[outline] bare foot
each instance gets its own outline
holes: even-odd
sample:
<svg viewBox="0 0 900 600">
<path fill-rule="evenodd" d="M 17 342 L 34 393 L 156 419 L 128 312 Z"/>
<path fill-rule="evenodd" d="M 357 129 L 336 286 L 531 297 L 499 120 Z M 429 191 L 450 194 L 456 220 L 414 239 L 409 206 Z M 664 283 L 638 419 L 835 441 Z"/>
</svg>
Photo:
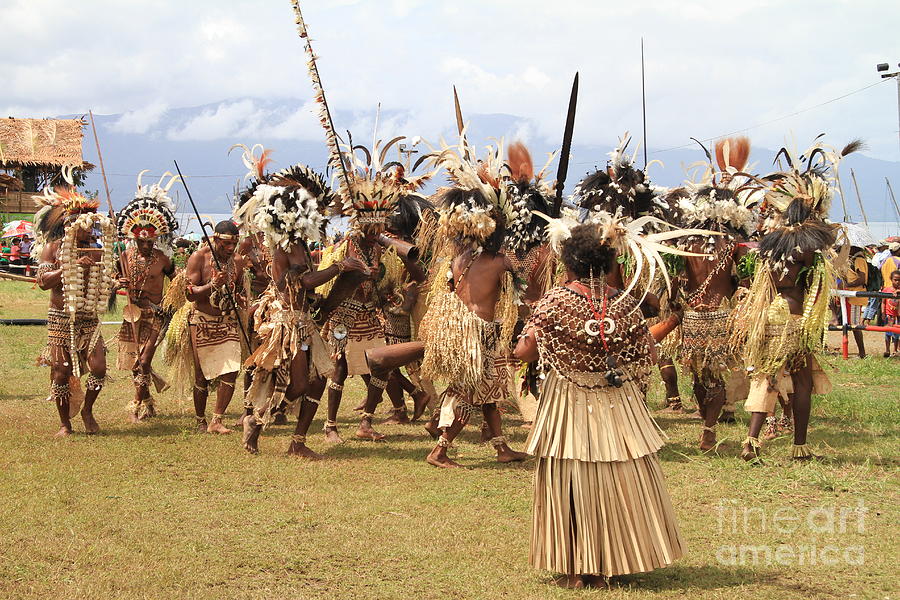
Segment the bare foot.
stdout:
<svg viewBox="0 0 900 600">
<path fill-rule="evenodd" d="M 718 419 L 718 423 L 735 424 L 736 420 L 734 411 L 724 411 Z"/>
<path fill-rule="evenodd" d="M 699 447 L 702 452 L 706 452 L 712 450 L 716 447 L 716 436 L 715 432 L 711 431 L 704 430 L 701 434 L 700 443 Z"/>
<path fill-rule="evenodd" d="M 372 428 L 370 419 L 362 419 L 355 435 L 360 439 L 365 439 L 375 441 L 380 441 L 384 440 L 386 436 L 377 432 Z"/>
<path fill-rule="evenodd" d="M 60 429 L 54 436 L 58 438 L 67 437 L 72 435 L 72 430 L 70 426 L 63 425 Z"/>
<path fill-rule="evenodd" d="M 529 457 L 528 453 L 513 451 L 505 442 L 504 444 L 497 446 L 497 461 L 500 463 L 504 463 L 519 462 L 527 460 Z"/>
<path fill-rule="evenodd" d="M 417 421 L 425 411 L 431 398 L 428 393 L 423 390 L 417 390 L 412 395 L 414 403 L 414 409 L 412 419 L 413 422 Z"/>
<path fill-rule="evenodd" d="M 196 420 L 196 428 L 198 433 L 206 433 L 208 428 L 208 424 L 205 418 L 197 417 Z"/>
<path fill-rule="evenodd" d="M 258 441 L 262 428 L 262 423 L 252 416 L 246 416 L 243 420 L 243 436 L 242 440 L 244 449 L 253 454 L 259 454 Z"/>
<path fill-rule="evenodd" d="M 207 433 L 228 434 L 232 432 L 232 430 L 224 426 L 221 420 L 215 419 L 211 421 L 207 428 Z"/>
<path fill-rule="evenodd" d="M 583 575 L 582 578 L 586 587 L 598 589 L 610 589 L 610 582 L 607 577 L 600 575 Z"/>
<path fill-rule="evenodd" d="M 360 404 L 353 409 L 354 411 L 361 412 L 365 410 L 365 402 L 364 402 Z"/>
<path fill-rule="evenodd" d="M 744 461 L 758 464 L 762 463 L 760 456 L 760 452 L 758 448 L 754 448 L 751 444 L 745 443 L 742 448 L 742 451 L 740 456 Z"/>
<path fill-rule="evenodd" d="M 311 460 L 323 460 L 324 456 L 313 451 L 304 444 L 298 442 L 292 441 L 288 449 L 287 454 L 290 456 L 294 456 Z"/>
<path fill-rule="evenodd" d="M 82 420 L 84 424 L 86 434 L 91 435 L 95 435 L 100 432 L 100 428 L 93 416 L 91 412 L 86 412 L 82 409 L 81 414 Z"/>
<path fill-rule="evenodd" d="M 133 413 L 129 413 L 129 422 L 132 424 L 137 424 L 141 422 L 141 420 L 138 414 L 139 413 L 131 412 Z"/>
<path fill-rule="evenodd" d="M 235 428 L 243 428 L 243 424 L 246 416 L 248 416 L 244 412 L 235 422 L 233 426 Z"/>
<path fill-rule="evenodd" d="M 326 443 L 335 444 L 342 444 L 344 441 L 339 435 L 336 427 L 325 427 L 324 431 L 326 440 L 325 438 Z"/>
<path fill-rule="evenodd" d="M 282 411 L 277 411 L 274 413 L 273 424 L 276 425 L 288 425 L 288 420 L 286 414 Z"/>
<path fill-rule="evenodd" d="M 409 424 L 410 420 L 407 414 L 406 408 L 404 407 L 401 409 L 392 409 L 391 416 L 384 420 L 382 424 L 392 425 Z"/>
<path fill-rule="evenodd" d="M 659 412 L 665 414 L 683 414 L 686 412 L 681 403 L 680 402 L 671 404 L 660 410 Z"/>
<path fill-rule="evenodd" d="M 565 589 L 583 589 L 585 586 L 583 577 L 580 575 L 563 575 L 554 579 L 554 584 Z"/>
<path fill-rule="evenodd" d="M 145 405 L 145 409 L 144 418 L 152 418 L 158 416 L 154 404 L 149 404 Z"/>
<path fill-rule="evenodd" d="M 441 448 L 434 448 L 426 458 L 426 461 L 433 466 L 441 468 L 462 468 L 459 464 L 447 457 L 445 452 L 440 452 Z"/>
</svg>

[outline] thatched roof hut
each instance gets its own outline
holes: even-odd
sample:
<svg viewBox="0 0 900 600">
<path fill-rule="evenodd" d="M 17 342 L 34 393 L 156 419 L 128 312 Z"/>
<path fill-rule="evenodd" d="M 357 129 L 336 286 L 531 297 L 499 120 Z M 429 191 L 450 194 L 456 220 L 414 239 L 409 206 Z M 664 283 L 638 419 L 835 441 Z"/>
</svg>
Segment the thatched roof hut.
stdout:
<svg viewBox="0 0 900 600">
<path fill-rule="evenodd" d="M 80 119 L 22 119 L 8 118 L 0 120 L 0 168 L 9 169 L 35 167 L 58 172 L 62 166 L 85 168 L 82 153 L 82 142 L 84 121 Z"/>
</svg>

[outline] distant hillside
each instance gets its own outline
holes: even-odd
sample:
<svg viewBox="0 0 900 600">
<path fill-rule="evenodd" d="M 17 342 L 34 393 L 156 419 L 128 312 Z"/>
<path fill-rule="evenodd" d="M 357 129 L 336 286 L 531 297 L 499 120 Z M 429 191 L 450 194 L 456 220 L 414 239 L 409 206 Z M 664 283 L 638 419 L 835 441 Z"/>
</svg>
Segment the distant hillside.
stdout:
<svg viewBox="0 0 900 600">
<path fill-rule="evenodd" d="M 173 159 L 177 159 L 183 171 L 190 176 L 189 185 L 201 211 L 221 213 L 228 210 L 227 199 L 241 182 L 245 170 L 236 152 L 229 157 L 226 150 L 234 143 L 261 144 L 274 149 L 275 169 L 294 162 L 304 162 L 321 169 L 327 159 L 322 134 L 310 110 L 304 110 L 300 100 L 267 100 L 244 98 L 195 107 L 146 109 L 125 115 L 95 115 L 115 207 L 119 207 L 133 196 L 136 174 L 145 168 L 156 174 L 174 170 Z M 842 174 L 850 220 L 860 221 L 861 217 L 850 177 L 850 168 L 854 169 L 869 221 L 897 221 L 886 192 L 885 177 L 891 178 L 896 190 L 900 193 L 900 163 L 884 161 L 861 155 L 852 155 L 842 164 Z M 508 141 L 537 130 L 528 120 L 508 114 L 466 114 L 469 121 L 469 139 L 480 146 L 491 137 L 505 137 Z M 695 147 L 659 152 L 650 147 L 649 158 L 662 161 L 664 166 L 654 165 L 650 171 L 652 182 L 670 187 L 680 184 L 684 177 L 683 167 L 703 158 L 702 152 Z M 611 138 L 599 144 L 573 145 L 567 191 L 593 166 L 603 165 L 616 140 Z M 337 111 L 334 116 L 338 130 L 355 125 L 354 141 L 371 145 L 373 116 Z M 422 135 L 422 131 L 407 131 L 403 128 L 416 119 L 401 111 L 385 111 L 381 113 L 382 137 L 398 132 L 409 136 Z M 545 156 L 559 145 L 558 140 L 546 141 L 529 136 L 528 143 L 537 165 L 543 164 Z M 751 159 L 757 163 L 757 171 L 768 171 L 775 151 L 755 147 Z M 99 165 L 89 128 L 84 143 L 85 159 Z M 447 115 L 447 122 L 434 127 L 450 139 L 455 132 L 452 115 Z M 103 190 L 98 168 L 88 179 L 90 189 Z M 836 198 L 831 218 L 839 220 L 843 217 L 840 201 Z M 176 187 L 182 210 L 186 210 L 183 190 Z M 437 142 L 437 133 L 428 141 Z M 549 171 L 555 176 L 555 163 Z M 421 144 L 417 150 L 427 151 Z"/>
</svg>

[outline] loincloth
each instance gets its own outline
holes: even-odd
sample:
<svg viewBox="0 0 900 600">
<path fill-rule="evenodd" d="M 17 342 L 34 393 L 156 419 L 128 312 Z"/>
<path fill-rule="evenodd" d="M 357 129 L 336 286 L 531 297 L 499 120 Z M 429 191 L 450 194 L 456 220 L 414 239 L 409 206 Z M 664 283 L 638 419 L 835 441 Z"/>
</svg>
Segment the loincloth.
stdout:
<svg viewBox="0 0 900 600">
<path fill-rule="evenodd" d="M 147 307 L 139 307 L 141 312 L 139 320 L 134 323 L 124 321 L 118 335 L 118 349 L 117 366 L 118 370 L 133 371 L 139 356 L 143 353 L 151 339 L 155 341 L 163 327 L 165 316 L 161 308 L 155 305 Z M 137 340 L 134 336 L 137 331 Z"/>
<path fill-rule="evenodd" d="M 194 308 L 188 313 L 188 324 L 193 352 L 205 379 L 210 381 L 220 376 L 240 371 L 241 363 L 241 344 L 238 323 L 233 313 L 229 313 L 221 315 L 210 315 Z"/>
<path fill-rule="evenodd" d="M 459 301 L 456 310 L 462 307 L 466 314 L 456 314 L 454 319 L 447 315 L 446 328 L 439 344 L 434 340 L 426 341 L 425 356 L 422 369 L 424 376 L 431 378 L 443 377 L 450 383 L 442 395 L 441 414 L 439 427 L 448 427 L 463 404 L 468 407 L 501 402 L 509 397 L 509 375 L 506 352 L 500 352 L 500 324 L 483 320 L 467 308 L 456 295 L 451 296 Z M 452 369 L 444 372 L 435 372 L 437 365 Z"/>
<path fill-rule="evenodd" d="M 744 407 L 747 412 L 759 412 L 770 413 L 774 411 L 779 396 L 786 400 L 794 390 L 791 373 L 786 368 L 774 376 L 761 373 L 751 377 L 748 395 Z M 832 388 L 830 380 L 813 355 L 808 354 L 803 356 L 811 362 L 812 378 L 812 394 L 828 394 Z"/>
<path fill-rule="evenodd" d="M 731 321 L 729 308 L 710 311 L 685 311 L 681 325 L 681 344 L 679 350 L 681 362 L 697 377 L 714 380 L 724 380 L 726 373 L 737 364 L 739 356 L 731 340 Z"/>
<path fill-rule="evenodd" d="M 245 366 L 254 368 L 252 383 L 247 393 L 246 401 L 252 404 L 265 424 L 270 419 L 271 408 L 279 406 L 286 399 L 286 394 L 290 384 L 291 368 L 294 357 L 300 353 L 307 352 L 308 381 L 329 376 L 334 368 L 330 354 L 308 312 L 285 309 L 280 309 L 269 313 L 259 320 L 256 330 L 259 338 L 259 345 L 247 360 Z"/>
<path fill-rule="evenodd" d="M 77 357 L 77 363 L 73 365 L 73 374 L 77 376 L 84 371 L 88 358 L 97 345 L 102 339 L 98 316 L 94 313 L 77 313 L 72 317 L 64 310 L 49 308 L 48 313 L 48 339 L 47 344 L 38 358 L 38 364 L 42 366 L 50 366 L 59 363 L 67 365 L 75 361 L 72 352 L 73 348 Z"/>
<path fill-rule="evenodd" d="M 348 376 L 370 373 L 365 356 L 366 350 L 385 346 L 385 336 L 384 327 L 379 317 L 379 310 L 372 304 L 350 299 L 342 302 L 329 318 L 322 330 L 322 337 L 330 348 L 332 356 L 336 358 L 343 353 L 346 359 Z"/>
</svg>

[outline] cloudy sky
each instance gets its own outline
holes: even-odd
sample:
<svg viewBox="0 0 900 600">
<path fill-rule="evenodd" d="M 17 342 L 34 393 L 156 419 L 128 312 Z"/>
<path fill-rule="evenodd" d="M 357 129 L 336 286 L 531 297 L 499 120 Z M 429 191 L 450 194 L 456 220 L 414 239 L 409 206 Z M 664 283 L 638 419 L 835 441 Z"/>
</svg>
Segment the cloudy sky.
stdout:
<svg viewBox="0 0 900 600">
<path fill-rule="evenodd" d="M 451 84 L 457 84 L 465 113 L 509 113 L 531 119 L 535 125 L 517 133 L 523 138 L 559 139 L 573 73 L 581 74 L 576 143 L 611 145 L 623 130 L 641 133 L 640 38 L 645 42 L 649 146 L 658 150 L 688 144 L 690 136 L 706 139 L 746 129 L 756 145 L 778 148 L 791 131 L 801 145 L 823 130 L 836 145 L 858 135 L 868 141 L 870 157 L 900 161 L 895 81 L 882 82 L 874 67 L 878 62 L 900 63 L 900 3 L 884 1 L 664 0 L 450 0 L 309 0 L 302 3 L 331 105 L 371 115 L 377 103 L 406 115 L 382 126 L 409 135 L 436 136 L 453 128 Z M 257 127 L 272 127 L 259 103 L 241 99 L 296 100 L 298 110 L 277 123 L 277 135 L 309 139 L 322 136 L 308 106 L 311 94 L 289 0 L 0 0 L 5 29 L 0 39 L 1 114 L 20 117 L 83 113 L 92 108 L 96 114 L 124 113 L 115 125 L 120 131 L 140 133 L 165 127 L 166 109 L 221 102 L 220 106 L 164 134 L 174 140 L 252 139 Z"/>
</svg>

